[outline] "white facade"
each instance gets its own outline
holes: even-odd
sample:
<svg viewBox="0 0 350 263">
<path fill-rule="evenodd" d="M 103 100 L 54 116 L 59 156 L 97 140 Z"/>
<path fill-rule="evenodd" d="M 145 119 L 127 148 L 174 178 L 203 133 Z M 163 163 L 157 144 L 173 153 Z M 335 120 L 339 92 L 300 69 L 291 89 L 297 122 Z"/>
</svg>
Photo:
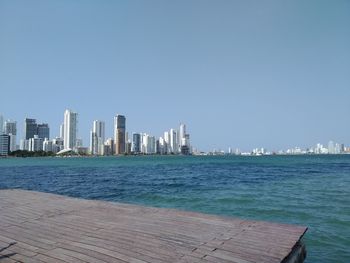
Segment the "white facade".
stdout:
<svg viewBox="0 0 350 263">
<path fill-rule="evenodd" d="M 171 152 L 170 145 L 170 134 L 167 130 L 165 133 L 164 131 L 164 139 L 163 137 L 166 147 L 166 153 L 170 153 Z"/>
<path fill-rule="evenodd" d="M 164 139 L 165 138 L 160 137 L 159 140 L 159 153 L 162 154 L 167 154 L 167 144 Z"/>
<path fill-rule="evenodd" d="M 46 138 L 45 139 L 43 143 L 43 151 L 48 152 L 53 152 L 53 142 Z"/>
<path fill-rule="evenodd" d="M 29 140 L 25 139 L 21 139 L 20 141 L 20 145 L 19 149 L 22 150 L 30 151 L 29 150 Z"/>
<path fill-rule="evenodd" d="M 141 152 L 145 154 L 155 154 L 156 152 L 156 141 L 155 137 L 145 133 L 140 137 L 142 138 L 141 147 Z"/>
<path fill-rule="evenodd" d="M 63 136 L 64 140 L 64 149 L 71 149 L 73 150 L 77 145 L 76 146 L 77 140 L 77 116 L 78 114 L 69 110 L 66 110 L 64 114 L 64 132 Z"/>
<path fill-rule="evenodd" d="M 63 139 L 64 139 L 64 125 L 63 122 L 60 126 L 60 132 L 59 137 Z"/>
<path fill-rule="evenodd" d="M 62 138 L 58 137 L 56 137 L 56 138 L 52 140 L 52 152 L 56 153 L 64 149 L 64 140 Z"/>
<path fill-rule="evenodd" d="M 180 146 L 182 146 L 186 145 L 186 125 L 184 124 L 180 124 L 179 137 L 179 142 Z"/>
<path fill-rule="evenodd" d="M 93 123 L 93 128 L 91 132 L 90 133 L 90 153 L 94 155 L 103 155 L 104 153 L 105 130 L 105 124 L 103 121 L 95 120 Z"/>
<path fill-rule="evenodd" d="M 10 143 L 10 152 L 16 151 L 17 150 L 16 139 L 16 135 L 15 135 L 11 133 L 7 134 L 9 135 Z"/>
<path fill-rule="evenodd" d="M 40 151 L 44 150 L 43 149 L 43 139 L 38 137 L 38 135 L 34 135 L 34 138 L 29 139 L 29 151 L 35 152 Z"/>
<path fill-rule="evenodd" d="M 328 153 L 331 154 L 335 154 L 336 153 L 335 146 L 333 141 L 330 141 L 328 144 Z"/>
<path fill-rule="evenodd" d="M 178 153 L 178 149 L 177 132 L 173 129 L 171 129 L 170 132 L 170 152 L 175 154 Z"/>
</svg>

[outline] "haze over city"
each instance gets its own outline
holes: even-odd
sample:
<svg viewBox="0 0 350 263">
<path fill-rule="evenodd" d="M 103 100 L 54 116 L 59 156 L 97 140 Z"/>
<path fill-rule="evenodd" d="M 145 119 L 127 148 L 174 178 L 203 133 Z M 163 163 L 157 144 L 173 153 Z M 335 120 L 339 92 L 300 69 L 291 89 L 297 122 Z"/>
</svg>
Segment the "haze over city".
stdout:
<svg viewBox="0 0 350 263">
<path fill-rule="evenodd" d="M 92 122 L 96 119 L 106 121 L 106 137 L 113 137 L 113 118 L 117 113 L 127 116 L 127 131 L 132 132 L 146 132 L 159 136 L 167 129 L 186 122 L 191 135 L 191 143 L 202 150 L 237 148 L 247 150 L 257 147 L 265 147 L 272 150 L 284 149 L 295 146 L 306 147 L 331 140 L 349 144 L 350 88 L 350 1 L 295 1 L 279 2 L 241 1 L 179 1 L 173 2 L 157 1 L 136 3 L 131 1 L 109 3 L 72 1 L 32 1 L 28 2 L 0 1 L 0 76 L 1 98 L 0 111 L 4 118 L 18 121 L 19 139 L 22 134 L 22 123 L 26 117 L 49 123 L 52 137 L 58 135 L 64 109 L 69 108 L 79 113 L 79 135 L 87 146 Z"/>
</svg>

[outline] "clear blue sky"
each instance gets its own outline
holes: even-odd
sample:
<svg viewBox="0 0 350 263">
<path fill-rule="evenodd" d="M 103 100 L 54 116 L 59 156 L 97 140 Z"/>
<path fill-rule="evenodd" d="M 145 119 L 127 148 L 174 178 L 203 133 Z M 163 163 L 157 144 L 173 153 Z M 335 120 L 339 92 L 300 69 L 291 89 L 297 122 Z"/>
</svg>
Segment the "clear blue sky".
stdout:
<svg viewBox="0 0 350 263">
<path fill-rule="evenodd" d="M 350 145 L 350 0 L 253 1 L 188 0 L 178 1 L 131 1 L 88 1 L 84 0 L 32 1 L 0 0 L 0 111 L 4 116 L 18 121 L 21 135 L 24 117 L 31 117 L 50 124 L 52 136 L 57 135 L 65 107 L 79 112 L 79 134 L 87 145 L 93 119 L 100 119 L 106 121 L 107 136 L 112 136 L 113 116 L 117 113 L 127 115 L 127 131 L 146 132 L 159 136 L 167 129 L 175 127 L 181 122 L 185 122 L 192 137 L 192 144 L 203 150 L 236 147 L 246 150 L 256 147 L 266 147 L 271 150 L 295 146 L 307 146 L 332 140 Z"/>
</svg>

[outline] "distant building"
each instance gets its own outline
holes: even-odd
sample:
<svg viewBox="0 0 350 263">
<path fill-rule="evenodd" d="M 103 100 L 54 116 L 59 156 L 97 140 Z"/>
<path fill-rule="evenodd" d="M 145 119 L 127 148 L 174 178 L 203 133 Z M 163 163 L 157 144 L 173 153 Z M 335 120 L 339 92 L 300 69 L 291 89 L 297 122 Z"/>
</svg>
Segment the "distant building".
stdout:
<svg viewBox="0 0 350 263">
<path fill-rule="evenodd" d="M 29 140 L 23 139 L 21 139 L 20 142 L 19 148 L 20 150 L 24 150 L 29 151 Z"/>
<path fill-rule="evenodd" d="M 105 130 L 105 124 L 103 121 L 95 120 L 93 123 L 93 128 L 90 135 L 90 153 L 96 155 L 102 155 L 104 154 L 104 150 Z"/>
<path fill-rule="evenodd" d="M 9 135 L 5 134 L 0 134 L 0 156 L 7 156 L 9 154 L 10 148 L 10 139 Z"/>
<path fill-rule="evenodd" d="M 4 133 L 8 135 L 9 135 L 10 143 L 9 150 L 10 152 L 18 150 L 17 149 L 17 144 L 16 146 L 17 138 L 17 125 L 16 121 L 12 121 L 8 120 L 4 122 Z"/>
<path fill-rule="evenodd" d="M 43 148 L 42 150 L 46 152 L 53 152 L 53 142 L 51 141 L 47 138 L 45 138 L 43 142 Z"/>
<path fill-rule="evenodd" d="M 333 141 L 329 141 L 328 146 L 328 153 L 331 154 L 335 154 L 336 152 L 335 146 Z"/>
<path fill-rule="evenodd" d="M 125 116 L 121 115 L 118 115 L 114 117 L 114 132 L 115 150 L 115 154 L 123 154 L 125 153 L 126 133 L 126 120 Z"/>
<path fill-rule="evenodd" d="M 167 154 L 167 144 L 164 139 L 165 138 L 160 137 L 158 141 L 158 147 L 157 152 L 159 152 L 159 154 Z"/>
<path fill-rule="evenodd" d="M 177 132 L 173 129 L 171 129 L 170 132 L 170 145 L 171 153 L 175 154 L 178 153 L 178 147 Z"/>
<path fill-rule="evenodd" d="M 6 134 L 10 134 L 17 135 L 17 123 L 18 122 L 14 121 L 7 120 L 6 122 L 5 120 L 4 127 L 4 133 Z"/>
<path fill-rule="evenodd" d="M 143 154 L 155 154 L 156 152 L 156 142 L 155 137 L 145 133 L 142 135 L 141 150 Z"/>
<path fill-rule="evenodd" d="M 24 137 L 27 141 L 28 140 L 35 137 L 33 136 L 36 135 L 37 135 L 37 126 L 36 119 L 31 119 L 27 118 L 25 119 L 24 128 Z"/>
<path fill-rule="evenodd" d="M 49 139 L 50 137 L 50 132 L 49 125 L 45 123 L 41 124 L 38 124 L 37 127 L 37 133 L 38 137 L 44 140 L 45 138 Z"/>
<path fill-rule="evenodd" d="M 3 115 L 0 114 L 0 135 L 3 134 L 4 120 Z"/>
<path fill-rule="evenodd" d="M 57 153 L 64 149 L 64 142 L 63 138 L 57 137 L 56 138 L 52 140 L 52 151 L 53 153 Z"/>
<path fill-rule="evenodd" d="M 165 154 L 170 153 L 171 153 L 170 140 L 170 134 L 167 130 L 165 133 L 164 131 L 164 142 Z"/>
<path fill-rule="evenodd" d="M 132 136 L 132 141 L 131 152 L 133 153 L 137 153 L 135 154 L 141 153 L 141 134 L 139 133 L 133 133 Z"/>
<path fill-rule="evenodd" d="M 113 155 L 114 153 L 114 145 L 115 147 L 114 140 L 112 138 L 108 138 L 105 142 L 104 147 L 104 155 Z"/>
<path fill-rule="evenodd" d="M 69 110 L 66 110 L 64 114 L 64 136 L 63 134 L 64 140 L 64 148 L 65 150 L 70 149 L 74 149 L 77 145 L 77 128 L 78 114 Z"/>
<path fill-rule="evenodd" d="M 43 149 L 43 139 L 38 136 L 39 135 L 34 135 L 34 137 L 29 139 L 29 151 L 35 152 L 40 151 L 44 150 Z"/>
<path fill-rule="evenodd" d="M 190 154 L 190 150 L 188 146 L 186 145 L 182 145 L 180 150 L 182 155 L 189 155 Z"/>
</svg>

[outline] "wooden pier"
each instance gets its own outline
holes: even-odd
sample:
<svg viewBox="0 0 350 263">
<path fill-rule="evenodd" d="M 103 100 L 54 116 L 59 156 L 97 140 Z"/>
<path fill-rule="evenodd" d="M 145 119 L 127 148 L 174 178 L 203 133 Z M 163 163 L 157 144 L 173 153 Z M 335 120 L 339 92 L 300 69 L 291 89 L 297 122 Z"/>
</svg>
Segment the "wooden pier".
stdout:
<svg viewBox="0 0 350 263">
<path fill-rule="evenodd" d="M 81 263 L 127 262 L 140 263 L 181 262 L 250 263 L 255 262 L 260 263 L 303 262 L 305 255 L 305 247 L 300 241 L 307 229 L 303 227 L 265 222 L 244 220 L 169 209 L 154 208 L 118 203 L 77 199 L 51 194 L 20 190 L 0 190 L 0 262 L 50 262 Z"/>
</svg>

